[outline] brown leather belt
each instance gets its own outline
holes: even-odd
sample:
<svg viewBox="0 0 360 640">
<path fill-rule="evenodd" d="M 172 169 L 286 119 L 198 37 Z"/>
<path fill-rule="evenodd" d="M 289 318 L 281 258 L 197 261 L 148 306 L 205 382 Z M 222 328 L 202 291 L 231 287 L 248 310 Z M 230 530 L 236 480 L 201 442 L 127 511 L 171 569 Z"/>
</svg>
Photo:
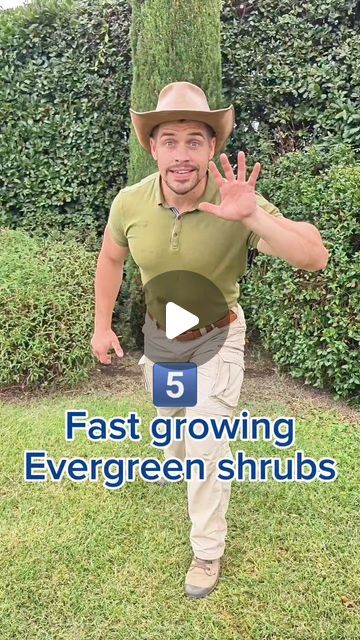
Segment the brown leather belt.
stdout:
<svg viewBox="0 0 360 640">
<path fill-rule="evenodd" d="M 220 319 L 214 323 L 212 323 L 200 329 L 192 330 L 187 331 L 177 336 L 174 340 L 181 341 L 193 340 L 207 334 L 208 333 L 215 328 L 221 328 L 229 324 L 234 321 L 237 317 L 237 315 L 234 311 L 230 310 L 228 315 Z M 146 311 L 151 319 L 156 322 L 157 328 L 158 328 L 166 332 L 166 328 L 160 325 L 157 320 L 153 317 L 149 311 Z"/>
</svg>

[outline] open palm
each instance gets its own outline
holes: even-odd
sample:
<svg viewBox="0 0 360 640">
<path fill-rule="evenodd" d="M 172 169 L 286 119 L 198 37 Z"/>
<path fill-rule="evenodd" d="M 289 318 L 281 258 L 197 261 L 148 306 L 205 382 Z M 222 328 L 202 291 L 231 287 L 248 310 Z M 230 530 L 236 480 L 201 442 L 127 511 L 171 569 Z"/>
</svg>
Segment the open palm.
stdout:
<svg viewBox="0 0 360 640">
<path fill-rule="evenodd" d="M 255 185 L 260 172 L 261 166 L 259 162 L 256 163 L 253 169 L 248 181 L 246 181 L 246 166 L 245 153 L 241 151 L 238 154 L 238 174 L 236 178 L 227 156 L 224 153 L 220 155 L 220 160 L 225 174 L 225 178 L 221 174 L 213 161 L 209 162 L 209 168 L 219 188 L 221 197 L 221 202 L 219 206 L 206 202 L 202 202 L 198 205 L 198 209 L 214 214 L 222 218 L 233 221 L 242 220 L 255 212 L 256 208 L 256 202 Z"/>
</svg>

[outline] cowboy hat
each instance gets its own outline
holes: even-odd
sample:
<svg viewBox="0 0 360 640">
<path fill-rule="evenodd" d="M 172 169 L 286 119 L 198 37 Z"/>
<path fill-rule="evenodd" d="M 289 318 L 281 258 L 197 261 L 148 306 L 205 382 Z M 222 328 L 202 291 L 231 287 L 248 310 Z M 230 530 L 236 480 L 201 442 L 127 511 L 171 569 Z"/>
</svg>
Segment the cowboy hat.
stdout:
<svg viewBox="0 0 360 640">
<path fill-rule="evenodd" d="M 215 154 L 221 149 L 235 126 L 234 108 L 231 104 L 228 108 L 211 111 L 205 94 L 200 87 L 191 83 L 185 82 L 174 82 L 167 85 L 160 92 L 156 109 L 152 111 L 142 112 L 137 112 L 130 108 L 130 115 L 135 132 L 139 142 L 145 150 L 151 153 L 150 142 L 150 135 L 154 127 L 162 123 L 183 119 L 202 122 L 210 125 L 215 132 L 216 138 Z"/>
</svg>

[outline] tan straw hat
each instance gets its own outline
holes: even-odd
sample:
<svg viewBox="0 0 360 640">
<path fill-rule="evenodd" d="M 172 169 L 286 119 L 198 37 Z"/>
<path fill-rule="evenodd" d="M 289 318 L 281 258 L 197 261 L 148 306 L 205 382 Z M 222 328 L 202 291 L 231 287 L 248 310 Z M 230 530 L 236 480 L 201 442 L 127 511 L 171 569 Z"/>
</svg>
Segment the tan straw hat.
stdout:
<svg viewBox="0 0 360 640">
<path fill-rule="evenodd" d="M 165 86 L 159 94 L 156 110 L 145 112 L 137 112 L 130 108 L 131 119 L 135 132 L 140 143 L 146 151 L 151 152 L 149 138 L 152 130 L 157 124 L 183 119 L 202 122 L 211 126 L 215 132 L 216 138 L 215 155 L 222 148 L 235 126 L 234 108 L 231 104 L 228 108 L 211 111 L 205 94 L 201 88 L 191 83 L 183 81 L 171 83 Z"/>
</svg>

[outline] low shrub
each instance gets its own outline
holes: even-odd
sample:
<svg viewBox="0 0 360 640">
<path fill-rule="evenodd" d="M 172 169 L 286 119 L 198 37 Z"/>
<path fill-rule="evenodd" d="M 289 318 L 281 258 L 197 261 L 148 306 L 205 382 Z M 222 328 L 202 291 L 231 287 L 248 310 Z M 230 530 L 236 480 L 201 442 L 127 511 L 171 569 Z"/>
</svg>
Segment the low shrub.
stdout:
<svg viewBox="0 0 360 640">
<path fill-rule="evenodd" d="M 95 254 L 89 252 L 74 241 L 41 240 L 30 236 L 24 231 L 2 228 L 0 232 L 0 386 L 18 385 L 25 386 L 48 386 L 52 384 L 71 385 L 85 378 L 94 361 L 90 345 L 93 326 L 94 302 L 94 276 L 96 265 Z"/>
<path fill-rule="evenodd" d="M 317 148 L 288 154 L 276 164 L 262 185 L 262 192 L 288 217 L 295 220 L 306 220 L 316 225 L 329 252 L 329 261 L 326 269 L 316 272 L 308 272 L 293 268 L 280 259 L 258 254 L 254 267 L 248 275 L 242 290 L 242 298 L 249 323 L 257 328 L 264 345 L 271 353 L 275 362 L 294 376 L 316 387 L 330 389 L 342 398 L 358 398 L 360 386 L 360 365 L 359 350 L 360 268 L 359 257 L 360 167 L 355 164 L 348 148 L 337 146 L 330 158 Z"/>
</svg>

